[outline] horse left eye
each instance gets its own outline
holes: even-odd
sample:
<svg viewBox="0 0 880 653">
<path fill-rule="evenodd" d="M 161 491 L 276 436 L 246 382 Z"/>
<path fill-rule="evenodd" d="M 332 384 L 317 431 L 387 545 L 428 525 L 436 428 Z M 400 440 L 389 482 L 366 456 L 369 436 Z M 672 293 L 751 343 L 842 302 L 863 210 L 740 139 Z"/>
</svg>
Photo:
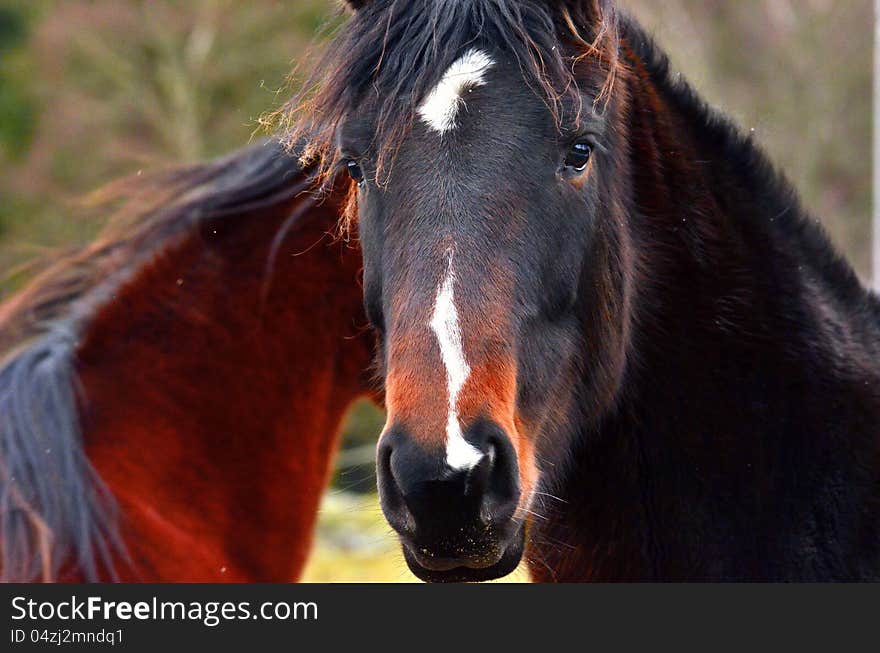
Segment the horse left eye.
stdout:
<svg viewBox="0 0 880 653">
<path fill-rule="evenodd" d="M 346 163 L 346 168 L 350 176 L 355 182 L 360 183 L 364 180 L 363 172 L 360 166 L 356 161 L 351 160 Z"/>
<path fill-rule="evenodd" d="M 578 142 L 572 146 L 568 153 L 565 161 L 565 165 L 579 172 L 584 170 L 588 163 L 592 153 L 592 148 L 588 143 Z"/>
</svg>

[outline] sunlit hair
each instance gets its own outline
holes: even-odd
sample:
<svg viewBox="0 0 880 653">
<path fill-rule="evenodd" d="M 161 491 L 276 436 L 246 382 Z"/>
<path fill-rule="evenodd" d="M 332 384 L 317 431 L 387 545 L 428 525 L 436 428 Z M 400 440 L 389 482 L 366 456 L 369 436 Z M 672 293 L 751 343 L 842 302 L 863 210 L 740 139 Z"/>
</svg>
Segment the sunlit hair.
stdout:
<svg viewBox="0 0 880 653">
<path fill-rule="evenodd" d="M 339 124 L 367 102 L 377 115 L 370 153 L 379 183 L 390 174 L 395 152 L 411 127 L 419 102 L 461 54 L 475 45 L 484 44 L 511 54 L 519 65 L 528 84 L 543 98 L 558 126 L 580 124 L 581 91 L 590 91 L 599 103 L 612 89 L 617 62 L 618 35 L 616 15 L 609 0 L 575 0 L 555 2 L 544 0 L 372 0 L 353 16 L 328 44 L 297 95 L 274 118 L 280 118 L 282 137 L 288 145 L 296 144 L 305 163 L 315 164 L 325 179 L 333 175 L 340 164 L 335 138 Z M 575 74 L 577 62 L 588 57 L 596 58 L 604 70 L 604 83 L 597 89 L 581 89 Z"/>
</svg>

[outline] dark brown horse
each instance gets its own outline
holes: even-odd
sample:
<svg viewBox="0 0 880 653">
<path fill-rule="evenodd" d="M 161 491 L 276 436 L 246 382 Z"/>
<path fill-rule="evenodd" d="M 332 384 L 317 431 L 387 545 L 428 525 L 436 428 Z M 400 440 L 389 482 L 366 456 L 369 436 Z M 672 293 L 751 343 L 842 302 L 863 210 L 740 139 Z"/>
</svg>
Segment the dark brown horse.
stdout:
<svg viewBox="0 0 880 653">
<path fill-rule="evenodd" d="M 384 383 L 388 420 L 379 444 L 378 471 L 382 505 L 414 573 L 427 580 L 479 580 L 502 576 L 517 566 L 526 543 L 533 576 L 542 580 L 844 580 L 880 578 L 880 303 L 857 278 L 758 147 L 668 70 L 667 59 L 632 19 L 618 15 L 612 3 L 598 0 L 369 0 L 350 3 L 357 13 L 336 38 L 293 111 L 322 118 L 310 147 L 329 174 L 345 168 L 358 188 L 349 216 L 356 216 L 363 251 L 365 308 L 379 338 L 377 365 Z"/>
<path fill-rule="evenodd" d="M 364 342 L 357 253 L 336 238 L 340 193 L 315 194 L 312 177 L 277 145 L 263 145 L 210 165 L 175 171 L 123 188 L 136 193 L 130 207 L 95 244 L 64 258 L 0 309 L 0 569 L 3 579 L 14 580 L 284 581 L 297 579 L 309 549 L 319 498 L 325 486 L 340 420 L 349 403 L 366 392 L 361 371 L 368 365 L 370 341 Z"/>
</svg>

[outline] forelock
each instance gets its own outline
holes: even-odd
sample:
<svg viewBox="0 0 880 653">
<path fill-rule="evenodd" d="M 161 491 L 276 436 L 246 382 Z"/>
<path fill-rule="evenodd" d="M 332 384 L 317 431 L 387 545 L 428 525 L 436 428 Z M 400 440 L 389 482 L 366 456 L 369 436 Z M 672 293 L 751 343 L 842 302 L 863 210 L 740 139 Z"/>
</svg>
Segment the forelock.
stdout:
<svg viewBox="0 0 880 653">
<path fill-rule="evenodd" d="M 338 163 L 334 136 L 341 122 L 367 105 L 375 119 L 372 152 L 380 171 L 387 166 L 417 116 L 420 105 L 458 60 L 475 50 L 505 54 L 518 64 L 526 83 L 544 100 L 557 123 L 577 121 L 578 116 L 564 115 L 565 106 L 577 106 L 580 89 L 573 73 L 574 61 L 561 47 L 560 37 L 577 48 L 577 59 L 594 54 L 614 68 L 616 57 L 615 19 L 609 3 L 600 0 L 552 3 L 541 0 L 376 0 L 366 4 L 343 26 L 321 56 L 299 92 L 283 110 L 282 137 L 289 143 L 307 143 L 301 155 L 319 163 L 323 173 L 332 173 Z"/>
</svg>

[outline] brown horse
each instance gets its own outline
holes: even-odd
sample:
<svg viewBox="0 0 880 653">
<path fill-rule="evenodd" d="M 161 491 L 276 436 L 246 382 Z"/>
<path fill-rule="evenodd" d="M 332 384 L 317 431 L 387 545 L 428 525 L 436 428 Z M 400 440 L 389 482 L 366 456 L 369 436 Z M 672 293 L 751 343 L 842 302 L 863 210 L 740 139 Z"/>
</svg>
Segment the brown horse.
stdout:
<svg viewBox="0 0 880 653">
<path fill-rule="evenodd" d="M 131 206 L 96 243 L 62 259 L 0 309 L 0 568 L 3 580 L 270 581 L 296 580 L 308 554 L 319 498 L 325 486 L 341 418 L 351 402 L 366 393 L 362 372 L 368 365 L 370 344 L 363 333 L 358 251 L 334 238 L 342 193 L 315 194 L 312 176 L 277 145 L 265 144 L 209 165 L 180 170 L 124 185 L 122 191 L 135 193 Z"/>
</svg>

